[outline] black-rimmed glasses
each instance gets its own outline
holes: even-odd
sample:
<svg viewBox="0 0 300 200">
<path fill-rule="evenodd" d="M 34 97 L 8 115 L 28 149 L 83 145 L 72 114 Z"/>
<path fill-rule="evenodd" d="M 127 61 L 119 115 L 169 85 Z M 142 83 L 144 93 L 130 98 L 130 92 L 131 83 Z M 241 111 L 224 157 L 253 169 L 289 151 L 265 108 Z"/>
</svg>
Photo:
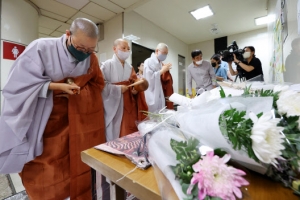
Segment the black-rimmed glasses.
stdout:
<svg viewBox="0 0 300 200">
<path fill-rule="evenodd" d="M 94 53 L 98 53 L 99 49 L 98 44 L 97 42 L 96 50 L 94 49 L 87 49 L 83 47 L 77 46 L 79 45 L 74 44 L 74 42 L 72 42 L 71 38 L 73 37 L 70 37 L 70 41 L 72 45 L 73 45 L 76 50 L 86 53 L 91 53 L 89 54 Z"/>
</svg>

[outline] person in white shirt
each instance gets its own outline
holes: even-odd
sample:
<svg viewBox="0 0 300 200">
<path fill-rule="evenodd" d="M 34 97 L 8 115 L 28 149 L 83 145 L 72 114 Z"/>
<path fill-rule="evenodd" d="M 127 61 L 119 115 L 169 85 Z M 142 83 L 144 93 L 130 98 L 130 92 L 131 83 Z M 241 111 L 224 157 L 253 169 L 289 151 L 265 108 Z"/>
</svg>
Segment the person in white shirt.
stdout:
<svg viewBox="0 0 300 200">
<path fill-rule="evenodd" d="M 163 91 L 161 80 L 161 75 L 165 73 L 170 70 L 172 65 L 171 63 L 165 64 L 162 63 L 166 58 L 168 54 L 168 47 L 167 45 L 163 43 L 159 43 L 156 48 L 155 53 L 152 53 L 151 57 L 145 60 L 144 65 L 144 78 L 148 81 L 149 85 L 148 89 L 145 92 L 145 96 L 148 107 L 149 112 L 154 112 L 161 109 L 166 106 L 165 105 L 165 97 Z"/>
</svg>

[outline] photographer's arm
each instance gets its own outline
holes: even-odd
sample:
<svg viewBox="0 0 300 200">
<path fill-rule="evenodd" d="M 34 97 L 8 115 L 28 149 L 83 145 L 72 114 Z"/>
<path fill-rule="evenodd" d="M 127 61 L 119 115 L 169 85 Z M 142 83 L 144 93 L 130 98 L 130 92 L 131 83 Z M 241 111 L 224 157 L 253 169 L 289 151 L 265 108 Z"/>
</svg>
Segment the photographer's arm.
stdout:
<svg viewBox="0 0 300 200">
<path fill-rule="evenodd" d="M 239 66 L 245 70 L 246 72 L 250 72 L 255 69 L 254 68 L 254 67 L 243 63 L 239 61 L 236 63 L 239 63 Z"/>
<path fill-rule="evenodd" d="M 235 54 L 233 54 L 234 56 L 234 62 L 236 63 L 247 72 L 250 72 L 255 69 L 253 68 L 255 67 L 245 64 L 238 60 L 237 59 Z"/>
</svg>

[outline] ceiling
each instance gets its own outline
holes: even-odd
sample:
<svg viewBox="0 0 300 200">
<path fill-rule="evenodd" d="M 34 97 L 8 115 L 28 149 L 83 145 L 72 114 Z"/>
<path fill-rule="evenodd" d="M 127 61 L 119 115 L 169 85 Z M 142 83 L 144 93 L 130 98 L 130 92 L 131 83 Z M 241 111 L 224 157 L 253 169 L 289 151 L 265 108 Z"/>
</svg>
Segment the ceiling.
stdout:
<svg viewBox="0 0 300 200">
<path fill-rule="evenodd" d="M 88 18 L 96 23 L 107 21 L 120 13 L 125 12 L 134 11 L 176 37 L 187 44 L 191 44 L 216 38 L 253 30 L 265 27 L 265 25 L 260 26 L 256 26 L 253 19 L 255 18 L 267 15 L 268 11 L 267 9 L 268 1 L 272 1 L 277 2 L 274 0 L 24 0 L 35 5 L 40 12 L 39 25 L 39 37 L 56 37 L 61 36 L 70 25 L 73 20 L 78 17 L 83 17 Z M 196 20 L 189 14 L 189 12 L 209 4 L 215 15 L 204 19 Z M 218 29 L 212 33 L 211 29 Z"/>
<path fill-rule="evenodd" d="M 140 0 L 24 0 L 36 7 L 39 11 L 40 16 L 39 21 L 39 37 L 58 37 L 62 35 L 68 29 L 73 20 L 79 17 L 87 18 L 91 20 L 96 23 L 104 22 L 114 17 L 118 14 L 123 12 L 127 9 L 128 10 L 132 9 L 136 6 L 140 5 L 140 3 L 146 1 Z"/>
</svg>

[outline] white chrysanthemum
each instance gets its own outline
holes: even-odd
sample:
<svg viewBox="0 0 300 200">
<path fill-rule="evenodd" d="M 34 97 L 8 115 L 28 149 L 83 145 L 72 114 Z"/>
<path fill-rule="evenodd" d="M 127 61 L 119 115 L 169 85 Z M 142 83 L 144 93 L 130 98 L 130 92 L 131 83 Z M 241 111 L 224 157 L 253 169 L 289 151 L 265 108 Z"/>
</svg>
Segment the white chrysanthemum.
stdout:
<svg viewBox="0 0 300 200">
<path fill-rule="evenodd" d="M 261 162 L 274 165 L 277 164 L 276 158 L 281 158 L 281 152 L 285 147 L 282 145 L 284 136 L 279 132 L 283 130 L 282 126 L 281 128 L 277 126 L 279 119 L 275 118 L 276 119 L 272 119 L 272 113 L 270 112 L 271 113 L 264 114 L 259 118 L 253 113 L 248 114 L 251 120 L 252 120 L 254 124 L 252 129 L 252 133 L 251 137 L 252 141 L 252 148 L 254 152 L 257 157 Z"/>
<path fill-rule="evenodd" d="M 279 96 L 279 98 L 277 101 L 278 112 L 282 115 L 285 114 L 289 117 L 292 116 L 300 116 L 300 103 L 299 105 L 300 99 L 300 94 L 295 91 L 289 90 L 285 90 L 287 91 L 282 91 Z"/>
</svg>

